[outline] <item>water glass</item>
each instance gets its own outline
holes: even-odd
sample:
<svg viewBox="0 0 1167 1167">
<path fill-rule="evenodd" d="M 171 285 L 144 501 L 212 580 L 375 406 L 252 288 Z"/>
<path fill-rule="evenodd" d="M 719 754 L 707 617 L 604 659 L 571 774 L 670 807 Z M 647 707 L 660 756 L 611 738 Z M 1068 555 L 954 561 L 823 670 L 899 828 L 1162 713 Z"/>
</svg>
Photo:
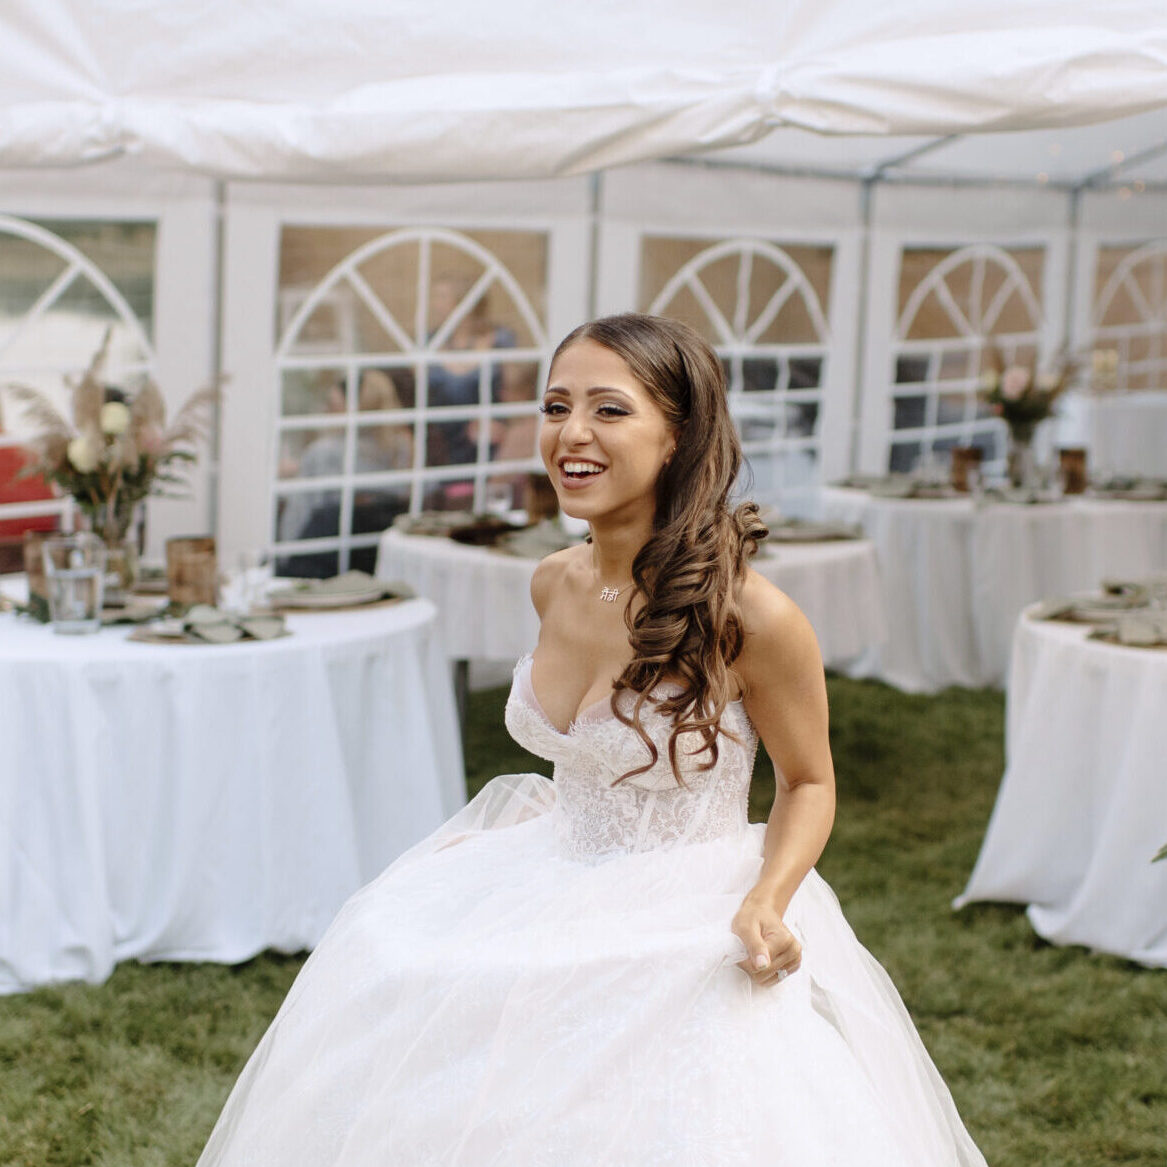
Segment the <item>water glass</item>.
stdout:
<svg viewBox="0 0 1167 1167">
<path fill-rule="evenodd" d="M 81 533 L 47 538 L 42 545 L 50 617 L 55 632 L 63 634 L 85 634 L 100 631 L 103 601 L 106 551 L 105 543 L 94 534 Z"/>
<path fill-rule="evenodd" d="M 224 611 L 248 614 L 266 607 L 267 593 L 272 582 L 274 564 L 269 551 L 249 549 L 238 553 L 235 569 L 228 573 L 220 588 L 219 605 Z"/>
<path fill-rule="evenodd" d="M 513 490 L 510 481 L 491 480 L 486 483 L 484 501 L 485 512 L 505 519 L 513 507 Z"/>
</svg>

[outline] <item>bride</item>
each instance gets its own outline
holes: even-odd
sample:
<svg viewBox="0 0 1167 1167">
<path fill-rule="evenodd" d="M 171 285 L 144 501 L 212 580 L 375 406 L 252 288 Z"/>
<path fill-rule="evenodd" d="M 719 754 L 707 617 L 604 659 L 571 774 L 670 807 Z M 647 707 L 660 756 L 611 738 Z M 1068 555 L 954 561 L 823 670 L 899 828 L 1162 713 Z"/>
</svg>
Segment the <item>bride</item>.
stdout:
<svg viewBox="0 0 1167 1167">
<path fill-rule="evenodd" d="M 765 530 L 753 505 L 727 505 L 741 461 L 718 357 L 691 328 L 662 318 L 623 314 L 582 325 L 557 348 L 544 398 L 540 450 L 565 513 L 589 521 L 592 541 L 544 559 L 531 585 L 542 628 L 533 654 L 518 663 L 505 719 L 517 742 L 554 764 L 554 781 L 532 774 L 497 777 L 461 812 L 349 901 L 305 966 L 229 1098 L 200 1164 L 372 1167 L 706 1167 L 984 1167 L 887 974 L 859 944 L 814 866 L 833 824 L 834 794 L 823 670 L 811 627 L 790 600 L 746 566 Z M 745 804 L 759 736 L 774 764 L 778 790 L 768 825 L 748 825 Z"/>
</svg>

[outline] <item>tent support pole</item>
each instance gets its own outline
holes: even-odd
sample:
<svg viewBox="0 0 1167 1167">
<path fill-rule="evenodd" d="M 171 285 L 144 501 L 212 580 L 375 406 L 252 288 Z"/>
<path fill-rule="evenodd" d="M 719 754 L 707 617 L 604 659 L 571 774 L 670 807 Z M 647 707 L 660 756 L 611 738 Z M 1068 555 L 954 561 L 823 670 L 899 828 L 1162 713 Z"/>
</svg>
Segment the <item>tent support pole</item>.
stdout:
<svg viewBox="0 0 1167 1167">
<path fill-rule="evenodd" d="M 1082 186 L 1071 189 L 1068 200 L 1067 231 L 1069 252 L 1067 262 L 1067 285 L 1063 312 L 1062 343 L 1068 348 L 1073 338 L 1073 327 L 1077 289 Z"/>
<path fill-rule="evenodd" d="M 224 290 L 226 213 L 226 183 L 221 179 L 215 181 L 213 190 L 214 240 L 211 280 L 213 301 L 210 315 L 211 333 L 211 383 L 217 386 L 221 384 L 223 373 Z M 221 471 L 220 462 L 222 407 L 222 396 L 215 397 L 210 437 L 211 451 L 211 468 L 207 482 L 208 529 L 217 533 Z"/>
<path fill-rule="evenodd" d="M 587 296 L 587 314 L 589 319 L 595 319 L 598 311 L 598 287 L 600 254 L 600 231 L 603 185 L 603 171 L 592 171 L 589 180 L 589 262 Z"/>
<path fill-rule="evenodd" d="M 864 178 L 860 184 L 859 205 L 861 229 L 857 279 L 859 291 L 856 318 L 853 370 L 848 442 L 848 473 L 856 474 L 859 463 L 859 444 L 861 429 L 866 350 L 867 306 L 870 273 L 874 187 L 879 178 L 873 175 Z"/>
</svg>

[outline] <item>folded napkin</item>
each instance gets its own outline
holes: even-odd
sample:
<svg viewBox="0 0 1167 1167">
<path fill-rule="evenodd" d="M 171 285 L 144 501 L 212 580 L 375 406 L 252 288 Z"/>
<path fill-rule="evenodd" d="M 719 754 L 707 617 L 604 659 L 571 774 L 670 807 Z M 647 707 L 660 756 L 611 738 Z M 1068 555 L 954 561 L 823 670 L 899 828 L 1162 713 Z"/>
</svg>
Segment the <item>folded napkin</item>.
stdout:
<svg viewBox="0 0 1167 1167">
<path fill-rule="evenodd" d="M 247 638 L 263 640 L 276 638 L 287 634 L 284 617 L 277 614 L 261 614 L 245 616 L 226 613 L 219 609 L 208 605 L 195 605 L 183 617 L 183 625 L 188 636 L 211 643 L 228 643 Z"/>
<path fill-rule="evenodd" d="M 224 644 L 247 640 L 268 640 L 288 635 L 283 615 L 266 613 L 244 616 L 228 613 L 209 605 L 194 605 L 183 616 L 166 619 L 135 629 L 128 639 L 149 643 L 193 644 L 197 643 Z"/>
<path fill-rule="evenodd" d="M 1149 591 L 1147 586 L 1139 581 L 1104 580 L 1099 595 L 1049 598 L 1043 601 L 1031 612 L 1032 618 L 1044 620 L 1052 619 L 1094 624 L 1114 628 L 1120 619 L 1131 613 L 1141 615 L 1154 612 L 1148 607 Z"/>
<path fill-rule="evenodd" d="M 1131 647 L 1155 648 L 1167 647 L 1167 613 L 1148 612 L 1144 613 L 1121 615 L 1114 626 L 1097 628 L 1090 633 L 1090 638 Z"/>
</svg>

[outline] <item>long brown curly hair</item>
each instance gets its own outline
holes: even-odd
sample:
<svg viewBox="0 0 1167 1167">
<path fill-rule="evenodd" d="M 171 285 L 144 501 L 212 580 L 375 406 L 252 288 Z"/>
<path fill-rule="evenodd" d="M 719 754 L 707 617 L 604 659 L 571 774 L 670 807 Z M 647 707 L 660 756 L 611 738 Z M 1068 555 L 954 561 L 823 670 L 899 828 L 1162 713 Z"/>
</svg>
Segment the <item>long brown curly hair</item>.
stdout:
<svg viewBox="0 0 1167 1167">
<path fill-rule="evenodd" d="M 678 432 L 675 451 L 659 476 L 653 533 L 634 559 L 631 574 L 645 603 L 634 613 L 631 604 L 625 614 L 633 657 L 613 686 L 613 716 L 635 729 L 650 750 L 650 762 L 621 776 L 620 781 L 653 768 L 658 758 L 657 747 L 640 723 L 644 702 L 664 683 L 679 684 L 680 692 L 657 700 L 657 709 L 674 720 L 668 743 L 668 757 L 677 782 L 684 784 L 677 758 L 680 734 L 696 731 L 703 744 L 691 753 L 707 755 L 698 768 L 706 771 L 716 766 L 722 715 L 731 698 L 730 667 L 742 650 L 744 635 L 739 599 L 749 560 L 768 533 L 753 502 L 730 508 L 729 497 L 742 463 L 740 444 L 728 409 L 726 380 L 720 360 L 706 341 L 688 325 L 668 318 L 629 313 L 594 320 L 578 327 L 559 344 L 552 361 L 577 340 L 592 340 L 619 355 Z M 619 707 L 618 698 L 625 689 L 637 695 L 630 715 Z"/>
</svg>

